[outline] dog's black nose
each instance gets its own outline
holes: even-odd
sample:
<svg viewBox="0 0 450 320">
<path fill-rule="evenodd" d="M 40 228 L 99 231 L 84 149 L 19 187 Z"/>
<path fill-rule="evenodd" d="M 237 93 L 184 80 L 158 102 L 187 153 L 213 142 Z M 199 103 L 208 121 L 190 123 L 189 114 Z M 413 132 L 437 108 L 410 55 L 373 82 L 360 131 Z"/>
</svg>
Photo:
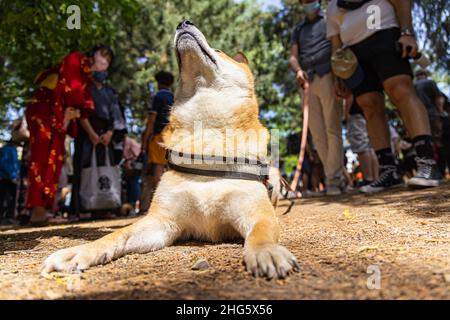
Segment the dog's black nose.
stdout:
<svg viewBox="0 0 450 320">
<path fill-rule="evenodd" d="M 194 25 L 191 21 L 187 20 L 184 21 L 179 24 L 178 23 L 177 30 L 188 28 L 186 27 L 190 26 L 194 26 Z"/>
</svg>

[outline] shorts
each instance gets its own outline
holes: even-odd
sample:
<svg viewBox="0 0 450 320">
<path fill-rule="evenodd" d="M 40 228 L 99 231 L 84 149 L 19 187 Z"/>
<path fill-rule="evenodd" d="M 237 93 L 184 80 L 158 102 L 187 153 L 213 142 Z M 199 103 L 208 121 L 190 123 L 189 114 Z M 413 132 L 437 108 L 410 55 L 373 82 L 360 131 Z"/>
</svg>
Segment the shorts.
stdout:
<svg viewBox="0 0 450 320">
<path fill-rule="evenodd" d="M 397 28 L 382 30 L 377 32 L 368 38 L 357 44 L 349 47 L 355 54 L 364 73 L 364 80 L 356 87 L 352 91 L 353 95 L 357 97 L 366 93 L 376 91 L 383 92 L 383 88 L 382 84 L 385 80 L 398 75 L 406 75 L 413 76 L 411 66 L 407 58 L 401 58 L 401 53 L 397 51 L 396 46 L 397 41 L 400 37 L 400 30 Z"/>
<path fill-rule="evenodd" d="M 347 138 L 351 146 L 352 151 L 355 153 L 363 153 L 369 151 L 372 147 L 370 144 L 366 123 L 364 116 L 360 114 L 355 114 L 349 116 L 347 123 Z"/>
<path fill-rule="evenodd" d="M 148 163 L 151 163 L 161 165 L 165 165 L 167 164 L 166 153 L 166 149 L 160 144 L 163 142 L 162 138 L 162 134 L 154 134 L 151 139 L 148 150 Z"/>
</svg>

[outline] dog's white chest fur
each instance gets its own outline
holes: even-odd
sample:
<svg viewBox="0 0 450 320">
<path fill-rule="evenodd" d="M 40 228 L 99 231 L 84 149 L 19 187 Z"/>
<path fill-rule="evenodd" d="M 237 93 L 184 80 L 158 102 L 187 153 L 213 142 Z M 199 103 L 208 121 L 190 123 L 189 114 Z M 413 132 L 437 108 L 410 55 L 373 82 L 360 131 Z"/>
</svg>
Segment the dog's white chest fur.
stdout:
<svg viewBox="0 0 450 320">
<path fill-rule="evenodd" d="M 237 229 L 230 227 L 237 224 L 241 226 L 242 230 L 248 230 L 251 226 L 239 221 L 241 212 L 247 212 L 255 206 L 255 199 L 268 199 L 267 190 L 261 182 L 251 181 L 205 177 L 169 171 L 165 173 L 166 177 L 162 179 L 155 196 L 159 205 L 167 212 L 172 212 L 171 217 L 177 221 L 177 225 L 182 227 L 183 231 L 182 238 L 191 238 L 216 242 L 240 236 Z"/>
</svg>

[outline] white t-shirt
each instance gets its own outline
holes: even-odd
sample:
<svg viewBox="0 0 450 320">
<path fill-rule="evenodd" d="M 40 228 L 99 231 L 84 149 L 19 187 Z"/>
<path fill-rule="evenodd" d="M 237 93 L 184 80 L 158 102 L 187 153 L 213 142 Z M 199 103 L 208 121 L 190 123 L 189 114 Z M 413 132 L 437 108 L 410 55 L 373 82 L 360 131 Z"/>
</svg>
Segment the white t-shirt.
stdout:
<svg viewBox="0 0 450 320">
<path fill-rule="evenodd" d="M 337 0 L 332 0 L 329 4 L 327 10 L 327 37 L 329 38 L 339 34 L 344 47 L 347 47 L 358 43 L 366 39 L 378 31 L 399 26 L 394 8 L 388 0 L 374 0 L 370 1 L 359 8 L 354 10 L 348 10 L 342 9 L 337 6 Z M 377 17 L 380 17 L 377 25 L 376 23 Z"/>
</svg>

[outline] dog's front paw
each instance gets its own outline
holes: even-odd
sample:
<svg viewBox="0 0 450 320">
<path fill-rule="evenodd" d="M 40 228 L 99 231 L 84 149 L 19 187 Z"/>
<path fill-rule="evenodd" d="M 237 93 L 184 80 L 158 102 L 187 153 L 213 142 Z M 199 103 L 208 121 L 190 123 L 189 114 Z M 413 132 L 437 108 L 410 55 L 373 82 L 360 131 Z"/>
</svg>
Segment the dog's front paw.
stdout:
<svg viewBox="0 0 450 320">
<path fill-rule="evenodd" d="M 80 272 L 87 269 L 92 266 L 105 263 L 107 262 L 107 255 L 91 244 L 87 244 L 78 246 L 60 250 L 50 255 L 44 262 L 41 271 L 42 274 L 49 273 L 55 271 L 71 273 Z"/>
<path fill-rule="evenodd" d="M 283 246 L 276 244 L 267 244 L 269 245 L 264 245 L 254 248 L 247 248 L 244 253 L 244 261 L 247 271 L 252 273 L 256 277 L 266 277 L 269 279 L 276 278 L 284 278 L 293 271 L 298 272 L 300 269 L 297 260 L 293 254 Z"/>
</svg>

